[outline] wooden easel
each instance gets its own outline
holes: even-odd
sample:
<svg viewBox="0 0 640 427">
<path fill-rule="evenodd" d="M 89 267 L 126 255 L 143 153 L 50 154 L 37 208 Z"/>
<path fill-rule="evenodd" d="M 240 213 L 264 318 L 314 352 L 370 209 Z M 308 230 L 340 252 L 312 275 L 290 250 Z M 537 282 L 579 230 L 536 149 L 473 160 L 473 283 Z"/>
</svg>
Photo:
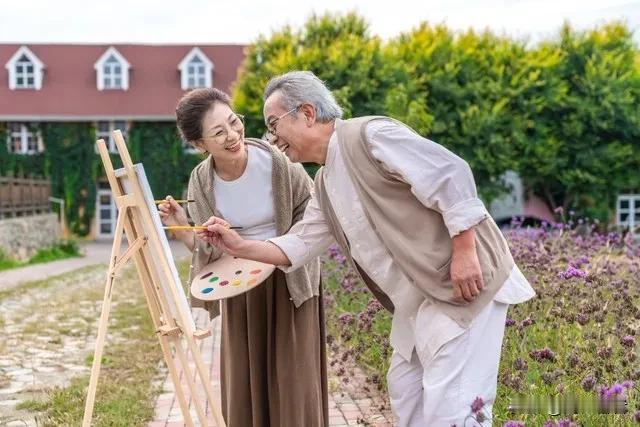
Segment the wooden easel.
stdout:
<svg viewBox="0 0 640 427">
<path fill-rule="evenodd" d="M 110 308 L 115 275 L 129 259 L 133 258 L 166 364 L 167 364 L 185 422 L 189 426 L 194 426 L 183 386 L 179 378 L 178 363 L 182 369 L 201 426 L 207 426 L 206 405 L 211 408 L 217 427 L 227 427 L 217 406 L 209 376 L 200 354 L 196 340 L 206 338 L 212 331 L 196 330 L 191 314 L 179 300 L 185 298 L 177 290 L 181 283 L 177 282 L 169 264 L 174 262 L 168 258 L 159 234 L 163 230 L 155 231 L 148 201 L 144 197 L 143 188 L 120 131 L 116 130 L 113 134 L 119 155 L 124 167 L 115 172 L 104 140 L 98 140 L 97 145 L 118 210 L 118 214 L 111 256 L 108 271 L 95 351 L 83 419 L 83 427 L 89 427 L 91 422 Z M 196 382 L 198 378 L 205 391 L 205 402 L 199 399 Z M 128 247 L 124 253 L 120 254 L 121 241 L 123 230 L 127 237 Z M 187 356 L 190 351 L 195 365 L 195 370 L 189 366 Z M 129 189 L 124 188 L 122 178 L 126 179 Z"/>
</svg>

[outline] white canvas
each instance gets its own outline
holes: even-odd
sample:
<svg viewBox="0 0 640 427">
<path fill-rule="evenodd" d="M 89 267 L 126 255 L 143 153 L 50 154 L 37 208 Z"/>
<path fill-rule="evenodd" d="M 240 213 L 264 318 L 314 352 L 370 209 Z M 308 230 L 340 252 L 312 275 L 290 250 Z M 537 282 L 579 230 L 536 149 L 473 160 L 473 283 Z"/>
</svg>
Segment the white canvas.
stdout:
<svg viewBox="0 0 640 427">
<path fill-rule="evenodd" d="M 167 238 L 156 206 L 155 201 L 142 164 L 135 164 L 134 167 L 138 176 L 138 180 L 141 186 L 143 194 L 153 222 L 153 224 L 144 224 L 146 234 L 157 233 L 164 252 L 160 255 L 165 257 L 166 262 L 170 268 L 172 276 L 166 280 L 161 280 L 161 287 L 166 299 L 169 303 L 171 312 L 176 319 L 180 319 L 177 306 L 180 305 L 187 317 L 184 321 L 188 324 L 182 325 L 185 333 L 192 334 L 196 329 L 194 320 L 191 314 L 191 310 L 187 296 L 181 282 Z M 126 177 L 124 167 L 115 171 L 115 175 L 120 181 L 125 194 L 131 194 L 131 186 Z M 157 259 L 151 259 L 161 279 L 165 277 Z M 179 301 L 175 301 L 170 287 L 176 289 Z"/>
</svg>

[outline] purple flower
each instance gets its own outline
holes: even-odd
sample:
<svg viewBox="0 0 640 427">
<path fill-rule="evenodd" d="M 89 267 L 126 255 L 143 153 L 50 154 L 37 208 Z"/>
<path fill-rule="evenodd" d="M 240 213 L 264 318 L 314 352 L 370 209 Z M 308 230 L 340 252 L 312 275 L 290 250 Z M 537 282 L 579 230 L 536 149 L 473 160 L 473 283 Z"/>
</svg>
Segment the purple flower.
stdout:
<svg viewBox="0 0 640 427">
<path fill-rule="evenodd" d="M 608 358 L 612 355 L 613 349 L 610 347 L 602 347 L 598 349 L 597 348 L 596 354 L 601 358 Z"/>
<path fill-rule="evenodd" d="M 524 371 L 528 370 L 528 366 L 527 362 L 523 359 L 521 358 L 517 358 L 514 362 L 514 368 L 517 370 Z"/>
<path fill-rule="evenodd" d="M 621 385 L 627 390 L 633 388 L 634 384 L 634 382 L 630 380 L 624 380 Z"/>
<path fill-rule="evenodd" d="M 505 322 L 505 326 L 508 327 L 512 326 L 516 324 L 516 321 L 510 318 L 507 318 Z"/>
<path fill-rule="evenodd" d="M 621 345 L 631 348 L 635 345 L 635 340 L 633 336 L 627 335 L 620 339 Z"/>
<path fill-rule="evenodd" d="M 524 423 L 519 421 L 509 420 L 503 424 L 503 427 L 526 427 Z"/>
<path fill-rule="evenodd" d="M 547 420 L 543 425 L 543 427 L 557 427 L 557 423 L 556 422 L 552 420 Z"/>
<path fill-rule="evenodd" d="M 619 396 L 624 399 L 625 395 L 626 389 L 622 384 L 617 383 L 609 387 L 603 385 L 600 389 L 600 396 L 606 399 L 614 397 Z"/>
<path fill-rule="evenodd" d="M 554 352 L 550 349 L 545 347 L 545 348 L 537 350 L 534 350 L 530 352 L 530 357 L 539 362 L 546 361 L 555 361 L 555 356 Z"/>
<path fill-rule="evenodd" d="M 565 271 L 563 272 L 558 273 L 558 277 L 566 280 L 575 277 L 583 278 L 587 276 L 587 273 L 584 271 L 576 268 L 572 265 L 569 265 Z"/>
<path fill-rule="evenodd" d="M 476 413 L 483 409 L 485 403 L 481 397 L 476 397 L 472 403 L 471 405 L 471 409 L 473 413 Z"/>
<path fill-rule="evenodd" d="M 638 410 L 637 412 L 636 410 L 634 417 L 636 422 L 640 423 L 640 410 Z"/>
<path fill-rule="evenodd" d="M 341 324 L 346 325 L 348 325 L 352 323 L 354 319 L 352 314 L 348 313 L 342 313 L 338 318 Z"/>
<path fill-rule="evenodd" d="M 576 425 L 577 424 L 571 421 L 567 418 L 564 418 L 558 421 L 558 427 L 575 427 Z"/>
<path fill-rule="evenodd" d="M 586 391 L 592 391 L 596 384 L 596 379 L 591 375 L 586 376 L 581 382 L 581 384 L 582 388 Z"/>
</svg>

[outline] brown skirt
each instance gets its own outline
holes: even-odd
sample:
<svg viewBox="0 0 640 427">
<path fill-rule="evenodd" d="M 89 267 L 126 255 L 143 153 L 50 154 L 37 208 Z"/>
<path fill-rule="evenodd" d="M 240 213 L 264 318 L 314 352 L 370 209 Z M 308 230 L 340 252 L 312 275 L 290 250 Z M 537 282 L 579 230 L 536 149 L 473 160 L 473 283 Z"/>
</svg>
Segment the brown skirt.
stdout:
<svg viewBox="0 0 640 427">
<path fill-rule="evenodd" d="M 267 280 L 247 293 L 222 301 L 221 308 L 221 373 L 222 411 L 228 427 L 322 427 L 328 425 L 328 402 L 324 318 L 322 295 L 309 299 L 296 309 L 289 296 L 284 273 L 278 269 Z"/>
</svg>

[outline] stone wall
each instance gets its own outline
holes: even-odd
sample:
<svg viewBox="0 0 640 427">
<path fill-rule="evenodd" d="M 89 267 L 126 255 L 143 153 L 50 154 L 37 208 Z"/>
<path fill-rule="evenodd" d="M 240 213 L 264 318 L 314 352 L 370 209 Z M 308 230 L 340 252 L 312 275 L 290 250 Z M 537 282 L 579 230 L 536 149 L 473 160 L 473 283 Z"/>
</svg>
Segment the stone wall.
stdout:
<svg viewBox="0 0 640 427">
<path fill-rule="evenodd" d="M 0 250 L 7 256 L 16 260 L 26 260 L 35 254 L 39 249 L 51 246 L 60 239 L 60 230 L 58 218 L 56 213 L 50 213 L 39 215 L 0 219 Z"/>
</svg>

